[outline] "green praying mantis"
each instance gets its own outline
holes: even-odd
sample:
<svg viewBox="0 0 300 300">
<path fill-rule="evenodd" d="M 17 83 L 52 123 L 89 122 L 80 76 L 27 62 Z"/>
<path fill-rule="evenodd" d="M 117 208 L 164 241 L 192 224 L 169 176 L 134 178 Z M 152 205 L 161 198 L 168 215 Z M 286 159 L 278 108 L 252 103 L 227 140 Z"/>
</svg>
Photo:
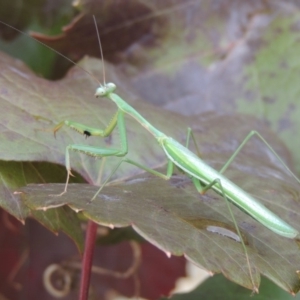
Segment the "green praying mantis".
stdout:
<svg viewBox="0 0 300 300">
<path fill-rule="evenodd" d="M 60 122 L 53 130 L 55 135 L 60 128 L 65 125 L 85 136 L 95 136 L 106 137 L 110 135 L 117 126 L 120 134 L 121 145 L 120 149 L 114 148 L 100 148 L 78 144 L 69 145 L 66 147 L 65 160 L 65 164 L 67 171 L 67 177 L 65 187 L 62 193 L 54 196 L 61 196 L 67 192 L 69 180 L 71 175 L 70 151 L 76 151 L 93 157 L 100 158 L 115 156 L 122 158 L 103 183 L 91 200 L 95 200 L 104 187 L 124 162 L 135 166 L 154 175 L 166 180 L 170 179 L 173 173 L 175 166 L 184 172 L 192 181 L 196 189 L 200 194 L 204 194 L 207 190 L 211 189 L 222 196 L 225 201 L 244 250 L 251 280 L 253 284 L 253 290 L 257 291 L 252 274 L 250 261 L 248 253 L 240 231 L 229 204 L 230 201 L 243 210 L 264 226 L 281 236 L 292 239 L 298 236 L 299 232 L 259 202 L 248 193 L 243 190 L 223 175 L 225 171 L 252 136 L 256 136 L 263 142 L 283 165 L 292 176 L 300 183 L 300 180 L 295 176 L 267 142 L 257 131 L 251 131 L 229 159 L 218 172 L 204 162 L 200 157 L 188 149 L 191 137 L 196 145 L 196 142 L 192 130 L 188 127 L 186 144 L 182 145 L 174 139 L 160 131 L 151 124 L 137 111 L 119 96 L 115 92 L 117 86 L 113 83 L 105 83 L 105 72 L 103 67 L 103 73 L 104 83 L 99 86 L 96 91 L 95 96 L 111 101 L 117 106 L 117 111 L 106 128 L 102 129 L 94 128 L 75 122 L 68 120 Z M 124 117 L 126 114 L 133 118 L 153 136 L 168 158 L 167 170 L 165 174 L 152 169 L 126 157 L 128 150 L 128 145 L 125 121 Z M 98 29 L 96 25 L 101 54 L 103 57 Z"/>
<path fill-rule="evenodd" d="M 165 153 L 168 159 L 167 170 L 166 174 L 156 171 L 127 158 L 123 158 L 117 165 L 90 201 L 95 200 L 97 196 L 123 162 L 129 163 L 165 180 L 169 180 L 172 176 L 175 165 L 190 177 L 198 192 L 204 194 L 210 187 L 225 198 L 230 200 L 245 211 L 259 222 L 274 232 L 282 236 L 289 238 L 295 238 L 299 232 L 277 216 L 259 202 L 228 179 L 222 174 L 227 168 L 250 138 L 255 135 L 259 137 L 282 163 L 295 179 L 300 183 L 300 181 L 289 169 L 262 136 L 257 131 L 251 131 L 230 158 L 225 164 L 219 172 L 209 166 L 201 159 L 188 149 L 190 137 L 194 135 L 189 127 L 186 146 L 184 146 L 172 138 L 157 129 L 142 116 L 131 106 L 114 92 L 117 86 L 113 83 L 108 83 L 99 87 L 96 91 L 95 96 L 105 98 L 115 103 L 118 109 L 111 121 L 105 129 L 92 128 L 82 124 L 67 120 L 60 122 L 54 129 L 54 134 L 64 125 L 65 125 L 86 136 L 96 136 L 105 137 L 109 136 L 116 127 L 118 127 L 121 141 L 121 149 L 103 148 L 75 144 L 67 146 L 65 155 L 66 159 L 67 179 L 64 191 L 60 195 L 66 193 L 71 171 L 69 152 L 70 150 L 80 152 L 90 156 L 99 158 L 112 156 L 123 157 L 128 153 L 128 147 L 126 129 L 124 115 L 127 114 L 133 118 L 151 133 Z"/>
</svg>

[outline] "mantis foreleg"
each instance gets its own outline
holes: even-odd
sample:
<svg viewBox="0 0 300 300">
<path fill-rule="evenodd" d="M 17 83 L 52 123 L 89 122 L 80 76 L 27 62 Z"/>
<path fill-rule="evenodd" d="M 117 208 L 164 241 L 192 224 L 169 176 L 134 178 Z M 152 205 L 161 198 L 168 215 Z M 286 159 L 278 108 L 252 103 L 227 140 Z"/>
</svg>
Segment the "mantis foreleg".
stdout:
<svg viewBox="0 0 300 300">
<path fill-rule="evenodd" d="M 74 144 L 67 146 L 65 156 L 65 164 L 67 171 L 67 178 L 64 190 L 61 194 L 56 196 L 60 196 L 67 192 L 67 188 L 69 181 L 70 175 L 72 177 L 69 151 L 71 150 L 83 153 L 87 155 L 100 158 L 105 157 L 114 156 L 121 157 L 126 155 L 128 151 L 127 137 L 125 125 L 124 114 L 121 110 L 118 110 L 108 125 L 104 130 L 94 128 L 86 126 L 82 124 L 70 121 L 64 121 L 58 124 L 53 130 L 54 134 L 64 125 L 66 125 L 78 132 L 87 136 L 98 136 L 105 137 L 109 136 L 116 126 L 117 126 L 120 133 L 121 141 L 121 149 L 107 148 L 100 148 L 91 146 Z"/>
</svg>

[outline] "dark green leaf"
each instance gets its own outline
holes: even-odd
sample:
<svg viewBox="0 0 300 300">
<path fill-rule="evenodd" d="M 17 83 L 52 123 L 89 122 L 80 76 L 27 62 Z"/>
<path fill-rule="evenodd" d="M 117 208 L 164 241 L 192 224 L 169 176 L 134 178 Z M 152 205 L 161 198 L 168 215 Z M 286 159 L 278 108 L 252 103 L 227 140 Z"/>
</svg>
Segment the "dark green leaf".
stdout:
<svg viewBox="0 0 300 300">
<path fill-rule="evenodd" d="M 241 244 L 231 239 L 206 230 L 207 224 L 213 224 L 234 231 L 232 221 L 222 198 L 212 192 L 202 198 L 198 194 L 188 180 L 183 182 L 174 180 L 168 183 L 158 179 L 144 180 L 144 174 L 141 179 L 130 181 L 125 188 L 118 186 L 105 189 L 94 204 L 87 204 L 97 189 L 89 185 L 85 186 L 78 185 L 70 186 L 69 192 L 61 197 L 53 197 L 48 195 L 61 193 L 64 186 L 40 185 L 25 195 L 26 205 L 32 209 L 42 209 L 69 204 L 75 210 L 83 210 L 85 215 L 103 225 L 125 226 L 132 225 L 144 237 L 168 252 L 178 255 L 184 254 L 196 264 L 214 272 L 222 272 L 231 279 L 245 286 L 252 288 Z M 119 136 L 116 131 L 107 139 L 91 138 L 87 139 L 66 128 L 57 133 L 57 139 L 48 131 L 42 131 L 52 127 L 61 120 L 69 119 L 100 128 L 104 127 L 117 109 L 105 99 L 95 99 L 93 95 L 96 85 L 88 75 L 81 71 L 72 71 L 67 78 L 54 83 L 35 77 L 24 68 L 19 71 L 13 67 L 13 60 L 7 65 L 7 60 L 2 62 L 1 86 L 5 87 L 0 99 L 4 109 L 0 111 L 2 125 L 7 129 L 3 131 L 3 141 L 0 145 L 0 158 L 4 160 L 35 161 L 45 161 L 64 164 L 66 146 L 70 144 L 88 144 L 100 147 L 119 147 Z M 287 157 L 286 150 L 276 139 L 274 135 L 255 119 L 238 116 L 221 116 L 210 114 L 188 119 L 179 115 L 157 109 L 145 104 L 137 102 L 133 92 L 126 84 L 126 78 L 118 77 L 113 68 L 107 68 L 107 74 L 120 88 L 116 91 L 160 130 L 184 143 L 187 126 L 193 126 L 201 151 L 202 157 L 217 169 L 221 167 L 249 132 L 249 128 L 259 130 L 282 157 Z M 253 139 L 235 161 L 226 175 L 265 204 L 278 215 L 295 227 L 299 229 L 298 201 L 299 186 L 287 175 L 283 168 L 260 141 Z M 275 235 L 239 210 L 235 208 L 234 213 L 249 245 L 251 257 L 257 267 L 253 271 L 258 285 L 260 271 L 285 289 L 296 291 L 298 279 L 295 272 L 300 268 L 299 252 L 296 242 Z M 129 157 L 149 167 L 154 168 L 165 163 L 166 159 L 163 152 L 145 130 L 131 118 L 126 118 L 129 146 Z M 70 153 L 72 169 L 76 171 L 90 183 L 99 184 L 99 172 L 101 163 L 87 156 Z M 134 166 L 123 165 L 112 179 L 129 178 L 138 171 Z M 106 160 L 103 176 L 106 177 L 119 159 L 112 158 Z M 86 59 L 84 67 L 92 72 L 101 68 L 96 61 Z M 4 198 L 4 206 L 11 201 L 9 195 Z M 25 125 L 20 124 L 20 119 Z"/>
<path fill-rule="evenodd" d="M 277 300 L 295 300 L 300 299 L 299 295 L 297 296 L 291 295 L 281 289 L 269 280 L 264 277 L 262 277 L 261 285 L 259 294 L 251 294 L 248 289 L 246 289 L 231 282 L 222 275 L 217 275 L 208 279 L 197 287 L 196 289 L 188 293 L 180 294 L 176 294 L 167 299 L 176 300 L 189 300 L 206 299 L 209 294 L 209 299 L 214 300 L 222 299 L 239 300 L 270 300 L 268 299 Z M 168 298 L 161 298 L 161 300 L 165 300 Z"/>
</svg>

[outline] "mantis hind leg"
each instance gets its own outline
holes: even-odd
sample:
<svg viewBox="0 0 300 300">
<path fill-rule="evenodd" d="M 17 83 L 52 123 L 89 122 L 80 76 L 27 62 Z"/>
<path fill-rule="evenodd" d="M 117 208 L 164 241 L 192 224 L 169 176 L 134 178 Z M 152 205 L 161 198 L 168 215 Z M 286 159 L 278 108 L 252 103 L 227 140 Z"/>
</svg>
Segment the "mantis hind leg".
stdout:
<svg viewBox="0 0 300 300">
<path fill-rule="evenodd" d="M 230 204 L 227 198 L 220 179 L 216 179 L 209 184 L 205 186 L 196 178 L 192 178 L 192 180 L 195 186 L 199 193 L 204 194 L 204 193 L 215 185 L 219 185 L 222 195 L 226 203 L 228 209 L 230 213 L 231 218 L 234 224 L 235 229 L 239 237 L 246 257 L 247 265 L 251 282 L 253 288 L 253 292 L 259 293 L 258 292 L 258 280 L 254 280 L 254 277 L 252 271 L 250 262 L 250 258 L 244 241 L 235 218 L 232 211 L 230 207 Z"/>
<path fill-rule="evenodd" d="M 256 131 L 251 131 L 246 137 L 243 141 L 224 165 L 219 172 L 221 173 L 225 172 L 225 171 L 235 158 L 242 149 L 250 139 L 251 137 L 256 136 L 262 141 L 281 163 L 292 177 L 299 183 L 300 183 L 300 181 L 297 177 L 289 168 L 284 162 L 270 145 L 261 135 L 261 134 Z"/>
</svg>

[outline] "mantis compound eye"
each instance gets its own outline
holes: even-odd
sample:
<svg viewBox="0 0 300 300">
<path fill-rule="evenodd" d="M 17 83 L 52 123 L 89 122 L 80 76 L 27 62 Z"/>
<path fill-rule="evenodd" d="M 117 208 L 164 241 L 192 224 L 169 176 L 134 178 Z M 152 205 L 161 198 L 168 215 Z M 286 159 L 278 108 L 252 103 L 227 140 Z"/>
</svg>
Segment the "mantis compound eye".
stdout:
<svg viewBox="0 0 300 300">
<path fill-rule="evenodd" d="M 106 95 L 106 91 L 105 87 L 101 86 L 100 87 L 96 89 L 96 93 L 95 94 L 96 98 L 100 97 L 104 97 Z"/>
<path fill-rule="evenodd" d="M 107 83 L 105 86 L 108 94 L 109 93 L 110 93 L 115 91 L 116 87 L 117 86 L 113 83 Z"/>
</svg>

